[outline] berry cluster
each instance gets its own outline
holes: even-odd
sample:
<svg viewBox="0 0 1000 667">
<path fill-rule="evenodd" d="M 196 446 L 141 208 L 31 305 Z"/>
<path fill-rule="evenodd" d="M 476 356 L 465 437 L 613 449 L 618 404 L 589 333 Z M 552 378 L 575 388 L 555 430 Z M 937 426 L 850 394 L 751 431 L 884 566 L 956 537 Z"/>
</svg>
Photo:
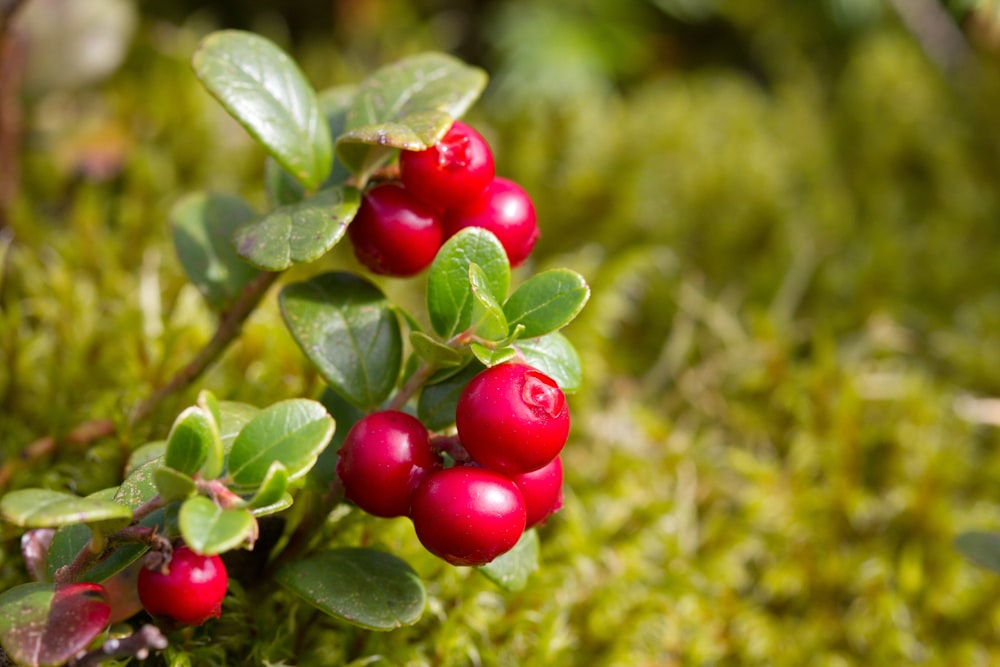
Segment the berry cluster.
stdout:
<svg viewBox="0 0 1000 667">
<path fill-rule="evenodd" d="M 564 394 L 553 380 L 533 367 L 518 363 L 506 363 L 486 369 L 471 380 L 460 395 L 457 408 L 457 440 L 432 437 L 421 421 L 406 413 L 391 410 L 371 413 L 352 426 L 338 455 L 337 471 L 347 497 L 367 513 L 383 517 L 409 516 L 418 538 L 427 550 L 454 565 L 483 565 L 513 547 L 526 529 L 539 524 L 561 507 L 563 470 L 559 456 L 569 434 L 569 413 Z M 455 465 L 446 468 L 438 441 L 448 443 Z"/>
<path fill-rule="evenodd" d="M 423 151 L 402 151 L 399 160 L 399 180 L 380 183 L 367 190 L 357 213 L 347 231 L 358 259 L 374 273 L 405 278 L 417 274 L 429 265 L 444 242 L 465 227 L 479 227 L 491 231 L 502 243 L 512 267 L 519 266 L 529 255 L 539 235 L 534 206 L 528 194 L 515 182 L 495 175 L 494 159 L 489 146 L 482 136 L 467 124 L 457 120 L 439 142 Z"/>
</svg>

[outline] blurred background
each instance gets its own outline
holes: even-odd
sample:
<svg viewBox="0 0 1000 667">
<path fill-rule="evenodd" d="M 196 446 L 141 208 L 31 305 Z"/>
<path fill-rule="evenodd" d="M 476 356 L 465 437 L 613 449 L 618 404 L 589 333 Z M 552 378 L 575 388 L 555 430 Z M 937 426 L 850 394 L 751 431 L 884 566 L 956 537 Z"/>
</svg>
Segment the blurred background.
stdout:
<svg viewBox="0 0 1000 667">
<path fill-rule="evenodd" d="M 263 154 L 199 86 L 188 64 L 200 38 L 216 28 L 241 28 L 263 34 L 293 54 L 317 89 L 356 81 L 385 62 L 425 50 L 452 52 L 491 73 L 489 88 L 467 118 L 493 145 L 499 173 L 518 180 L 534 197 L 543 234 L 527 272 L 563 265 L 584 273 L 594 290 L 588 309 L 567 331 L 583 356 L 586 388 L 572 397 L 574 431 L 566 451 L 566 508 L 542 529 L 542 567 L 523 592 L 505 594 L 472 572 L 443 565 L 422 553 L 406 522 L 347 519 L 329 539 L 383 545 L 409 559 L 428 583 L 432 606 L 419 625 L 383 635 L 324 621 L 282 596 L 260 609 L 236 602 L 206 640 L 168 654 L 172 664 L 431 665 L 991 665 L 1000 662 L 1000 578 L 964 559 L 951 544 L 959 532 L 1000 527 L 1000 38 L 1000 5 L 990 0 L 290 0 L 232 1 L 0 0 L 4 29 L 0 53 L 0 453 L 10 461 L 46 435 L 60 436 L 95 416 L 117 418 L 171 376 L 211 334 L 214 322 L 174 257 L 166 214 L 185 192 L 205 188 L 234 192 L 263 207 Z M 221 397 L 261 404 L 322 389 L 281 324 L 272 299 L 251 320 L 243 337 L 201 383 Z M 111 484 L 124 447 L 110 439 L 44 451 L 3 481 L 10 488 L 42 483 L 84 494 Z M 198 387 L 171 400 L 127 444 L 161 436 Z M 14 540 L 0 547 L 3 587 L 24 577 Z M 398 299 L 419 293 L 419 285 L 389 280 L 382 285 Z M 321 265 L 356 268 L 349 250 L 338 247 Z"/>
</svg>

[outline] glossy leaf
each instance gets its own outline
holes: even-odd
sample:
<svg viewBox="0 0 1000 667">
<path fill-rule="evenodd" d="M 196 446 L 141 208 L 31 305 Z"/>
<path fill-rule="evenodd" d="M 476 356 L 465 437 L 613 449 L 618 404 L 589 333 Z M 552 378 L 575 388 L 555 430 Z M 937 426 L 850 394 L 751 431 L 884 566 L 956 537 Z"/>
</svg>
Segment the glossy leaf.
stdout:
<svg viewBox="0 0 1000 667">
<path fill-rule="evenodd" d="M 536 530 L 530 529 L 524 533 L 516 545 L 509 551 L 501 555 L 489 563 L 478 568 L 481 573 L 500 587 L 508 591 L 515 591 L 522 590 L 526 585 L 531 575 L 538 569 L 539 539 Z"/>
<path fill-rule="evenodd" d="M 257 270 L 237 255 L 231 240 L 233 233 L 257 215 L 251 206 L 239 197 L 217 193 L 199 192 L 185 196 L 172 207 L 170 215 L 174 245 L 179 259 L 189 279 L 201 292 L 209 305 L 218 310 L 223 310 L 257 274 Z"/>
<path fill-rule="evenodd" d="M 524 358 L 525 362 L 541 371 L 553 379 L 564 392 L 574 392 L 582 386 L 582 367 L 579 355 L 570 341 L 558 331 L 541 337 L 516 341 L 515 346 Z"/>
<path fill-rule="evenodd" d="M 252 542 L 256 536 L 257 527 L 256 520 L 247 508 L 223 509 L 204 496 L 198 496 L 187 500 L 180 506 L 179 523 L 181 534 L 186 544 L 196 553 L 207 555 L 222 553 Z"/>
<path fill-rule="evenodd" d="M 337 426 L 329 445 L 321 452 L 315 464 L 306 477 L 306 483 L 310 488 L 324 493 L 329 490 L 331 484 L 337 476 L 336 469 L 338 458 L 338 453 L 352 426 L 363 417 L 366 413 L 345 400 L 341 395 L 328 386 L 322 393 L 319 400 L 334 419 Z"/>
<path fill-rule="evenodd" d="M 220 401 L 219 405 L 220 417 L 220 438 L 224 453 L 228 453 L 236 437 L 245 425 L 255 417 L 261 410 L 257 407 L 244 403 L 232 401 Z"/>
<path fill-rule="evenodd" d="M 488 231 L 477 228 L 468 228 L 462 230 L 446 242 L 439 251 L 428 272 L 427 297 L 428 312 L 433 329 L 441 337 L 447 339 L 467 330 L 471 325 L 475 300 L 469 278 L 470 266 L 475 263 L 482 272 L 481 290 L 498 301 L 505 299 L 510 282 L 510 267 L 505 251 L 495 235 Z"/>
<path fill-rule="evenodd" d="M 966 557 L 977 564 L 994 572 L 1000 574 L 1000 533 L 972 531 L 960 534 L 955 540 L 955 548 Z"/>
<path fill-rule="evenodd" d="M 386 631 L 413 624 L 419 620 L 426 603 L 426 592 L 417 574 L 405 561 L 385 552 L 364 548 L 345 548 L 315 554 L 303 560 L 291 562 L 278 569 L 275 577 L 281 585 L 324 612 L 334 617 L 368 629 Z"/>
<path fill-rule="evenodd" d="M 365 410 L 373 410 L 386 399 L 395 387 L 402 365 L 402 339 L 398 320 L 387 299 L 375 285 L 351 273 L 334 272 L 316 276 L 307 281 L 288 285 L 280 293 L 280 306 L 287 326 L 301 349 L 333 388 L 354 405 Z"/>
<path fill-rule="evenodd" d="M 87 523 L 129 521 L 132 516 L 131 510 L 120 503 L 105 499 L 90 497 L 81 497 L 67 493 L 46 489 L 30 488 L 9 492 L 0 499 L 0 517 L 15 525 L 27 528 L 54 527 L 79 523 Z"/>
<path fill-rule="evenodd" d="M 0 641 L 8 657 L 18 664 L 31 667 L 62 665 L 86 648 L 105 628 L 110 618 L 111 608 L 103 589 L 93 583 L 77 583 L 58 585 L 43 583 L 30 583 L 16 586 L 0 594 Z"/>
<path fill-rule="evenodd" d="M 192 475 L 199 471 L 208 454 L 212 439 L 218 439 L 217 428 L 212 417 L 197 406 L 191 406 L 182 411 L 173 424 L 167 439 L 167 445 L 164 457 L 164 464 L 182 474 Z"/>
<path fill-rule="evenodd" d="M 194 71 L 205 86 L 237 121 L 286 169 L 307 188 L 315 189 L 324 181 L 331 168 L 333 156 L 333 146 L 327 123 L 321 112 L 315 92 L 293 60 L 272 42 L 260 36 L 241 31 L 227 30 L 210 34 L 202 43 L 193 58 Z"/>
<path fill-rule="evenodd" d="M 166 441 L 160 440 L 147 443 L 140 446 L 133 450 L 129 456 L 125 469 L 125 475 L 126 477 L 139 467 L 153 460 L 162 458 L 166 450 Z"/>
<path fill-rule="evenodd" d="M 158 494 L 158 490 L 154 479 L 155 471 L 163 466 L 163 458 L 157 458 L 143 464 L 132 471 L 123 481 L 114 497 L 116 502 L 133 509 L 138 507 Z"/>
<path fill-rule="evenodd" d="M 446 367 L 461 364 L 464 360 L 463 355 L 453 347 L 446 345 L 421 331 L 410 331 L 409 339 L 415 353 L 425 362 L 437 367 Z"/>
<path fill-rule="evenodd" d="M 459 372 L 433 384 L 426 385 L 422 390 L 418 401 L 417 410 L 419 419 L 432 431 L 441 430 L 455 423 L 458 399 L 462 390 L 470 380 L 483 370 L 483 366 L 479 362 L 473 361 Z"/>
<path fill-rule="evenodd" d="M 287 470 L 290 481 L 305 475 L 315 462 L 317 456 L 328 443 L 334 431 L 334 421 L 319 402 L 306 399 L 289 399 L 274 404 L 258 413 L 241 431 L 234 442 L 228 458 L 228 474 L 234 485 L 240 488 L 256 489 L 267 477 L 272 464 L 278 460 Z"/>
<path fill-rule="evenodd" d="M 252 508 L 261 508 L 274 505 L 282 500 L 288 485 L 288 471 L 280 461 L 274 461 L 269 468 L 262 482 L 248 504 Z"/>
<path fill-rule="evenodd" d="M 517 349 L 508 346 L 492 349 L 478 343 L 471 343 L 470 348 L 477 360 L 486 367 L 490 367 L 513 360 L 517 355 Z"/>
<path fill-rule="evenodd" d="M 193 495 L 196 491 L 196 484 L 190 476 L 168 466 L 158 467 L 153 472 L 153 479 L 159 494 L 165 502 L 185 499 Z"/>
<path fill-rule="evenodd" d="M 503 307 L 510 326 L 523 325 L 524 329 L 521 335 L 532 339 L 560 329 L 573 320 L 582 309 L 589 298 L 590 289 L 581 275 L 568 269 L 554 269 L 537 274 L 524 282 L 512 293 Z"/>
<path fill-rule="evenodd" d="M 203 389 L 198 395 L 197 404 L 210 419 L 210 436 L 204 462 L 201 467 L 200 474 L 204 479 L 215 479 L 224 471 L 225 455 L 222 443 L 221 436 L 222 408 L 218 400 L 212 393 Z"/>
<path fill-rule="evenodd" d="M 297 263 L 308 263 L 320 258 L 342 239 L 360 204 L 360 192 L 351 186 L 335 186 L 323 190 L 304 200 L 278 208 L 239 229 L 233 238 L 237 253 L 258 268 L 268 271 L 282 271 Z"/>
<path fill-rule="evenodd" d="M 469 282 L 473 296 L 472 313 L 470 325 L 477 337 L 491 341 L 497 341 L 505 338 L 508 332 L 508 326 L 506 317 L 498 299 L 491 293 L 487 278 L 481 268 L 473 262 L 469 267 Z"/>
<path fill-rule="evenodd" d="M 421 150 L 435 143 L 447 130 L 455 119 L 461 117 L 481 93 L 487 82 L 486 73 L 449 55 L 438 53 L 424 53 L 404 59 L 375 71 L 360 84 L 347 114 L 345 132 L 337 139 L 337 154 L 351 171 L 365 179 L 367 175 L 391 157 L 395 149 Z"/>
<path fill-rule="evenodd" d="M 290 493 L 285 492 L 276 500 L 270 504 L 250 507 L 248 509 L 254 517 L 259 517 L 280 512 L 288 508 L 293 504 L 294 500 Z"/>
</svg>

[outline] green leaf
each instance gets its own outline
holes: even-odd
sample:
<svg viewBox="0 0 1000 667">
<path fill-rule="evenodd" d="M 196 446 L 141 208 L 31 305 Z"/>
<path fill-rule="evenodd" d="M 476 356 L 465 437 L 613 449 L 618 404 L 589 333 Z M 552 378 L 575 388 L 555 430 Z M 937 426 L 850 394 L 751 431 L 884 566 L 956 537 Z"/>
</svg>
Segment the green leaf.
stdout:
<svg viewBox="0 0 1000 667">
<path fill-rule="evenodd" d="M 427 297 L 428 312 L 434 331 L 443 338 L 448 339 L 469 329 L 472 321 L 475 298 L 469 277 L 471 264 L 476 264 L 482 272 L 483 282 L 479 288 L 501 302 L 506 296 L 510 281 L 510 269 L 508 260 L 501 244 L 491 232 L 478 228 L 467 228 L 460 231 L 443 245 L 432 263 L 428 274 Z"/>
<path fill-rule="evenodd" d="M 154 479 L 155 471 L 163 466 L 163 458 L 156 458 L 134 469 L 123 481 L 114 497 L 114 501 L 132 509 L 135 509 L 158 494 L 158 490 Z"/>
<path fill-rule="evenodd" d="M 136 469 L 152 460 L 162 458 L 166 449 L 166 441 L 161 440 L 147 443 L 140 446 L 133 450 L 128 459 L 125 469 L 125 476 L 129 475 Z"/>
<path fill-rule="evenodd" d="M 568 269 L 554 269 L 537 274 L 520 285 L 510 296 L 503 308 L 510 326 L 523 325 L 524 329 L 521 335 L 527 338 L 535 338 L 560 329 L 573 320 L 583 308 L 590 296 L 590 288 L 579 274 Z"/>
<path fill-rule="evenodd" d="M 457 350 L 420 331 L 410 331 L 409 339 L 414 351 L 423 361 L 436 367 L 446 367 L 458 365 L 465 361 L 465 357 Z"/>
<path fill-rule="evenodd" d="M 344 548 L 315 554 L 305 559 L 288 563 L 280 567 L 276 573 L 276 580 L 286 588 L 325 613 L 337 618 L 368 629 L 386 631 L 417 623 L 426 604 L 426 591 L 416 572 L 404 561 L 391 554 L 367 548 Z"/>
<path fill-rule="evenodd" d="M 526 585 L 530 576 L 538 569 L 539 539 L 537 533 L 533 528 L 525 532 L 515 546 L 509 551 L 501 555 L 489 563 L 477 568 L 481 573 L 500 587 L 508 591 L 518 591 L 523 589 Z"/>
<path fill-rule="evenodd" d="M 259 517 L 280 512 L 288 508 L 293 504 L 294 500 L 292 496 L 289 492 L 284 492 L 281 497 L 271 504 L 254 507 L 247 507 L 254 517 Z"/>
<path fill-rule="evenodd" d="M 391 157 L 395 149 L 420 150 L 434 144 L 448 129 L 455 119 L 461 117 L 479 96 L 486 85 L 487 76 L 482 70 L 467 65 L 454 57 L 439 53 L 424 53 L 404 59 L 375 71 L 359 85 L 346 118 L 346 131 L 337 138 L 337 152 L 347 167 L 365 181 L 368 175 Z"/>
<path fill-rule="evenodd" d="M 433 384 L 426 385 L 422 390 L 418 401 L 417 410 L 419 419 L 432 431 L 441 430 L 455 423 L 458 398 L 461 392 L 471 379 L 484 369 L 480 363 L 473 361 L 459 372 Z"/>
<path fill-rule="evenodd" d="M 178 257 L 190 281 L 200 290 L 208 304 L 217 310 L 224 310 L 256 275 L 258 271 L 238 256 L 231 242 L 232 234 L 241 226 L 255 217 L 256 213 L 248 203 L 236 196 L 214 193 L 201 192 L 190 194 L 175 203 L 170 212 L 173 240 Z"/>
<path fill-rule="evenodd" d="M 9 492 L 0 499 L 0 517 L 15 525 L 27 528 L 55 527 L 72 524 L 129 521 L 133 514 L 129 508 L 115 501 L 99 498 L 78 496 L 62 492 L 45 489 L 31 488 Z"/>
<path fill-rule="evenodd" d="M 471 320 L 471 326 L 476 336 L 482 339 L 493 341 L 497 341 L 506 337 L 508 332 L 508 323 L 499 301 L 490 291 L 490 286 L 483 270 L 473 262 L 469 267 L 469 282 L 473 296 L 473 306 Z"/>
<path fill-rule="evenodd" d="M 300 347 L 330 385 L 348 401 L 365 411 L 375 409 L 390 395 L 398 379 L 402 362 L 402 338 L 398 320 L 387 299 L 375 285 L 351 273 L 334 272 L 316 276 L 307 281 L 288 285 L 280 293 L 281 311 L 287 326 Z"/>
<path fill-rule="evenodd" d="M 321 257 L 338 243 L 344 235 L 360 204 L 360 193 L 356 188 L 348 186 L 334 186 L 321 191 L 315 195 L 299 202 L 283 206 L 240 228 L 234 235 L 233 240 L 237 253 L 258 268 L 269 271 L 282 271 L 297 263 L 311 262 Z"/>
<path fill-rule="evenodd" d="M 517 349 L 508 346 L 491 349 L 478 343 L 471 343 L 470 348 L 476 358 L 486 367 L 490 367 L 510 361 L 517 356 Z"/>
<path fill-rule="evenodd" d="M 350 430 L 366 413 L 348 402 L 338 393 L 327 386 L 322 393 L 319 400 L 334 419 L 337 427 L 329 445 L 320 453 L 316 463 L 307 475 L 306 484 L 311 488 L 325 493 L 337 475 L 336 468 L 338 460 L 338 452 Z"/>
<path fill-rule="evenodd" d="M 238 122 L 286 169 L 308 189 L 317 189 L 330 171 L 333 157 L 333 147 L 328 125 L 320 109 L 315 92 L 293 60 L 272 42 L 260 36 L 240 31 L 229 30 L 213 33 L 203 40 L 193 59 L 193 66 L 198 77 L 209 91 Z"/>
<path fill-rule="evenodd" d="M 517 340 L 515 344 L 527 364 L 536 368 L 552 378 L 564 392 L 574 392 L 582 386 L 582 368 L 580 358 L 574 346 L 562 333 L 555 332 L 538 338 Z"/>
<path fill-rule="evenodd" d="M 88 646 L 106 627 L 111 615 L 111 608 L 104 590 L 92 583 L 77 583 L 58 585 L 43 583 L 29 583 L 13 587 L 0 594 L 0 641 L 8 657 L 17 664 L 34 667 L 63 665 Z"/>
<path fill-rule="evenodd" d="M 153 471 L 153 479 L 159 494 L 166 503 L 176 500 L 182 500 L 194 495 L 197 489 L 195 482 L 190 476 L 169 466 L 162 466 Z"/>
<path fill-rule="evenodd" d="M 334 421 L 319 402 L 306 399 L 289 399 L 275 404 L 261 411 L 242 429 L 233 444 L 228 461 L 228 474 L 234 485 L 240 488 L 257 488 L 267 477 L 273 462 L 279 462 L 288 470 L 288 480 L 292 481 L 306 474 L 315 462 L 318 455 L 328 443 L 334 431 Z"/>
<path fill-rule="evenodd" d="M 205 458 L 200 470 L 201 476 L 206 479 L 214 479 L 223 473 L 225 462 L 225 454 L 222 443 L 221 434 L 222 410 L 219 402 L 213 394 L 206 390 L 202 390 L 198 396 L 197 403 L 210 419 L 210 437 L 207 442 L 207 448 Z"/>
<path fill-rule="evenodd" d="M 256 416 L 261 411 L 257 407 L 244 403 L 232 401 L 221 401 L 219 405 L 220 413 L 220 438 L 224 453 L 228 453 L 235 439 L 244 426 Z"/>
<path fill-rule="evenodd" d="M 204 555 L 212 555 L 222 553 L 239 547 L 247 543 L 252 544 L 256 537 L 257 522 L 247 508 L 224 509 L 202 495 L 186 500 L 181 507 L 179 517 L 179 524 L 182 537 L 188 546 L 197 553 Z"/>
<path fill-rule="evenodd" d="M 261 508 L 277 504 L 282 500 L 288 485 L 288 471 L 280 461 L 274 461 L 269 468 L 264 478 L 253 497 L 248 504 L 250 508 Z"/>
<path fill-rule="evenodd" d="M 164 456 L 164 464 L 182 474 L 192 475 L 199 471 L 207 456 L 213 438 L 218 438 L 217 430 L 210 415 L 197 406 L 191 406 L 182 411 L 173 424 L 167 440 L 167 446 Z"/>
<path fill-rule="evenodd" d="M 994 572 L 1000 574 L 1000 534 L 988 532 L 973 531 L 960 534 L 955 540 L 955 548 L 966 557 L 977 564 Z"/>
</svg>

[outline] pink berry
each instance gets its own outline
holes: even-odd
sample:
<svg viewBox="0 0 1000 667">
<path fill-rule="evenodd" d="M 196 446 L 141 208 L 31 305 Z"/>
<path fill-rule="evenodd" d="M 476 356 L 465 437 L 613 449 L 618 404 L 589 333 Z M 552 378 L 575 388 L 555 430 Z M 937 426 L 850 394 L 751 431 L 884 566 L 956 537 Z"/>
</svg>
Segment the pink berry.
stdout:
<svg viewBox="0 0 1000 667">
<path fill-rule="evenodd" d="M 375 516 L 394 517 L 407 515 L 413 491 L 427 473 L 439 464 L 430 446 L 428 431 L 420 421 L 411 415 L 397 411 L 381 411 L 365 416 L 351 428 L 338 455 L 337 471 L 345 489 L 345 495 L 363 510 Z"/>
<path fill-rule="evenodd" d="M 166 572 L 144 568 L 139 573 L 137 583 L 139 598 L 147 612 L 152 615 L 166 617 L 185 625 L 200 625 L 210 618 L 215 618 L 221 615 L 221 605 L 227 589 L 228 577 L 225 566 L 218 555 L 199 555 L 185 545 L 174 549 Z"/>
<path fill-rule="evenodd" d="M 488 144 L 479 133 L 464 123 L 456 120 L 441 140 L 429 148 L 419 151 L 402 151 L 399 160 L 402 184 L 413 194 L 439 210 L 454 208 L 465 204 L 478 197 L 494 178 L 494 159 Z"/>
<path fill-rule="evenodd" d="M 480 565 L 491 561 L 514 546 L 523 534 L 526 518 L 524 500 L 514 482 L 499 473 L 478 467 L 459 466 L 430 472 L 414 493 L 411 506 L 411 516 L 418 538 L 427 550 L 454 565 Z"/>
<path fill-rule="evenodd" d="M 563 471 L 561 458 L 557 457 L 538 470 L 512 475 L 511 478 L 518 487 L 524 497 L 526 510 L 526 529 L 541 523 L 562 506 L 563 493 L 562 495 Z"/>
<path fill-rule="evenodd" d="M 456 424 L 461 442 L 472 459 L 481 465 L 511 475 L 539 469 L 554 459 L 561 451 L 568 437 L 570 423 L 568 407 L 563 393 L 552 379 L 532 367 L 518 363 L 506 363 L 486 369 L 469 382 L 460 395 L 457 405 Z"/>
<path fill-rule="evenodd" d="M 460 230 L 467 227 L 479 227 L 492 232 L 499 240 L 506 252 L 511 266 L 516 267 L 523 263 L 530 253 L 540 235 L 534 206 L 529 196 L 517 183 L 505 178 L 495 178 L 482 195 L 463 207 L 446 211 L 443 221 L 445 237 L 449 238 Z"/>
<path fill-rule="evenodd" d="M 360 261 L 374 273 L 399 277 L 412 276 L 425 269 L 433 260 L 443 241 L 442 224 L 435 211 L 396 183 L 385 183 L 371 188 L 363 197 L 358 212 L 348 228 L 348 235 L 353 245 L 355 254 Z"/>
</svg>

